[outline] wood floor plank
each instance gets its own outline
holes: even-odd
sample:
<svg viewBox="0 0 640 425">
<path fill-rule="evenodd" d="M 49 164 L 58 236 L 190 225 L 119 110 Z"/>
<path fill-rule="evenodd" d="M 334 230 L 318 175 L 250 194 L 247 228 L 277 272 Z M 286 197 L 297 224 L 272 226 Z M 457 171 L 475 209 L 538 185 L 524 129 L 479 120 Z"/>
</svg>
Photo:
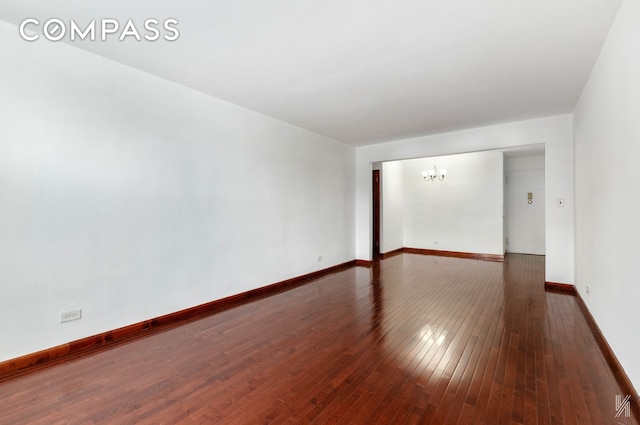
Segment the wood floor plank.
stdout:
<svg viewBox="0 0 640 425">
<path fill-rule="evenodd" d="M 372 268 L 353 267 L 311 280 L 307 284 L 247 302 L 194 321 L 0 383 L 0 424 L 255 424 L 503 424 L 522 425 L 638 423 L 635 418 L 615 418 L 615 395 L 623 393 L 599 348 L 573 296 L 544 291 L 544 257 L 509 254 L 502 263 L 404 253 L 376 262 Z"/>
</svg>

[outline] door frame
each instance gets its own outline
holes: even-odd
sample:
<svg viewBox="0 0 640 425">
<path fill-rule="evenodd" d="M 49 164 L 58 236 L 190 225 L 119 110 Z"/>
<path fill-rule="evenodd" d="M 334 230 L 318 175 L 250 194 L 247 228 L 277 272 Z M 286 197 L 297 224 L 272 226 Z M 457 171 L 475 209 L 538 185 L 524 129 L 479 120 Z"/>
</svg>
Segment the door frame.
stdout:
<svg viewBox="0 0 640 425">
<path fill-rule="evenodd" d="M 380 248 L 381 230 L 381 210 L 380 212 L 381 204 L 380 181 L 381 175 L 380 170 L 372 170 L 372 208 L 373 212 L 372 223 L 372 258 L 375 260 L 381 256 Z"/>
</svg>

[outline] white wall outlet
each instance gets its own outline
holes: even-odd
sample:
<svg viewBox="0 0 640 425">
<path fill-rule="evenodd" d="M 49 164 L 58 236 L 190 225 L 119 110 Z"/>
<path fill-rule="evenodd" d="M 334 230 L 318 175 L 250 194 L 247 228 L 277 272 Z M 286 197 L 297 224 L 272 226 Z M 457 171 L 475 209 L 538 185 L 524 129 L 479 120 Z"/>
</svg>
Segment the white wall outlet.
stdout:
<svg viewBox="0 0 640 425">
<path fill-rule="evenodd" d="M 318 256 L 317 259 L 318 262 L 322 262 L 323 260 L 323 256 Z"/>
<path fill-rule="evenodd" d="M 62 323 L 81 319 L 82 317 L 82 309 L 74 309 L 76 310 L 71 310 L 60 313 L 60 323 Z"/>
<path fill-rule="evenodd" d="M 588 286 L 587 285 L 586 290 L 587 295 L 590 295 L 590 287 Z"/>
</svg>

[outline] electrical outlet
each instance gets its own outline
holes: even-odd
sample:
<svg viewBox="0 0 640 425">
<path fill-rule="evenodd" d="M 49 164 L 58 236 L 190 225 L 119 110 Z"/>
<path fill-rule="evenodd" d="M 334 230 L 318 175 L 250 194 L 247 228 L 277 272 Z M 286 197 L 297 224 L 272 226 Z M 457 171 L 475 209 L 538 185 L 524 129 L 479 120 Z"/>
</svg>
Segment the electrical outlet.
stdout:
<svg viewBox="0 0 640 425">
<path fill-rule="evenodd" d="M 317 259 L 318 262 L 322 262 L 323 260 L 323 256 L 318 256 Z"/>
<path fill-rule="evenodd" d="M 60 313 L 60 323 L 61 323 L 78 320 L 82 318 L 82 309 L 74 309 L 76 310 L 71 310 Z"/>
<path fill-rule="evenodd" d="M 586 290 L 587 295 L 590 295 L 590 287 L 588 286 L 587 285 Z"/>
</svg>

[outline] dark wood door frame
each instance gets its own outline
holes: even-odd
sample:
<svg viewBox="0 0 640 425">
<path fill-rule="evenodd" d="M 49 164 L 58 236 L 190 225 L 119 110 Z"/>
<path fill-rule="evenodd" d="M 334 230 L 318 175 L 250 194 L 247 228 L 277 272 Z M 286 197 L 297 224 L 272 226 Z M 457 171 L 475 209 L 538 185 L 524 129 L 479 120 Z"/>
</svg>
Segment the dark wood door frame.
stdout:
<svg viewBox="0 0 640 425">
<path fill-rule="evenodd" d="M 381 226 L 380 201 L 381 203 L 380 190 L 380 170 L 373 170 L 372 175 L 372 180 L 373 218 L 372 222 L 373 226 L 372 232 L 373 236 L 372 245 L 372 257 L 374 260 L 380 258 L 380 246 Z"/>
</svg>

